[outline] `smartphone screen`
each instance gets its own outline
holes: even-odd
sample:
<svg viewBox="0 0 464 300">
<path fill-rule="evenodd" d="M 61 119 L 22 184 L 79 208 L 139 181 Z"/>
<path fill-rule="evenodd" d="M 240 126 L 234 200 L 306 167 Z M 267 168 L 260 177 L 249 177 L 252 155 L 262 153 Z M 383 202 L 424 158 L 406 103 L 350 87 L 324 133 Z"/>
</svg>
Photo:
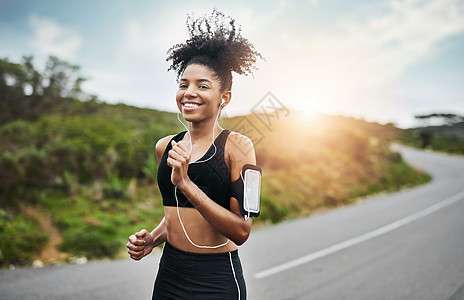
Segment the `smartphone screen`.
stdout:
<svg viewBox="0 0 464 300">
<path fill-rule="evenodd" d="M 245 176 L 244 180 L 246 196 L 244 194 L 244 206 L 245 210 L 254 213 L 258 213 L 260 204 L 260 185 L 261 175 L 259 171 L 251 169 L 247 169 L 245 172 Z"/>
</svg>

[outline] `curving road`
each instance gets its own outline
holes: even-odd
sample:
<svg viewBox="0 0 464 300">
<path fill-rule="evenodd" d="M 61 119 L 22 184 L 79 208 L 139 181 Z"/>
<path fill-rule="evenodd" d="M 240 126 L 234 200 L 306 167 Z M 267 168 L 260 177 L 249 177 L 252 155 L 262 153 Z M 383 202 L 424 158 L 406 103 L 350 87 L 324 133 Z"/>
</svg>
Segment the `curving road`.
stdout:
<svg viewBox="0 0 464 300">
<path fill-rule="evenodd" d="M 307 218 L 287 222 L 254 232 L 247 243 L 239 249 L 244 267 L 248 290 L 248 299 L 422 299 L 464 300 L 464 158 L 416 150 L 395 145 L 409 163 L 422 169 L 432 175 L 433 180 L 430 184 L 392 194 L 374 197 L 354 205 L 330 211 Z M 28 268 L 0 271 L 0 299 L 150 299 L 159 252 L 139 262 L 126 260 L 89 263 L 85 265 L 52 266 L 39 269 Z"/>
<path fill-rule="evenodd" d="M 255 233 L 241 253 L 244 261 L 255 261 L 247 268 L 250 299 L 437 299 L 464 300 L 464 158 L 422 151 L 396 146 L 409 163 L 422 169 L 432 175 L 433 180 L 430 184 L 388 195 L 376 197 L 351 206 L 335 210 L 319 215 L 286 223 Z M 258 248 L 267 250 L 252 251 Z"/>
</svg>

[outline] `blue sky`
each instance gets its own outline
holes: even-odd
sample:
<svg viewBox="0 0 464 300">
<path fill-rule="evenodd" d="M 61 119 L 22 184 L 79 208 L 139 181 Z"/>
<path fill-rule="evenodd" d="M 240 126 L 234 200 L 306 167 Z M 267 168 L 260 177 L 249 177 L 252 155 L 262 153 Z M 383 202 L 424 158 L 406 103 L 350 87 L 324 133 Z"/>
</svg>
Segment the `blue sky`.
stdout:
<svg viewBox="0 0 464 300">
<path fill-rule="evenodd" d="M 124 1 L 117 0 L 87 1 L 49 1 L 0 0 L 0 57 L 7 57 L 12 61 L 19 61 L 23 55 L 34 55 L 36 67 L 42 68 L 48 55 L 55 55 L 81 67 L 81 72 L 88 80 L 83 87 L 85 91 L 96 94 L 102 99 L 111 103 L 122 102 L 137 106 L 176 111 L 174 96 L 177 89 L 174 72 L 167 72 L 166 52 L 173 44 L 185 41 L 187 34 L 185 23 L 187 13 L 196 16 L 209 14 L 215 6 L 234 18 L 242 27 L 242 34 L 251 41 L 267 60 L 259 63 L 254 77 L 234 76 L 233 100 L 225 110 L 228 115 L 245 114 L 270 90 L 286 107 L 305 112 L 308 117 L 314 112 L 349 115 L 383 123 L 392 122 L 402 127 L 417 125 L 414 121 L 413 115 L 437 112 L 464 113 L 464 0 L 416 0 L 374 1 L 370 0 L 242 1 L 150 1 L 146 0 Z"/>
</svg>

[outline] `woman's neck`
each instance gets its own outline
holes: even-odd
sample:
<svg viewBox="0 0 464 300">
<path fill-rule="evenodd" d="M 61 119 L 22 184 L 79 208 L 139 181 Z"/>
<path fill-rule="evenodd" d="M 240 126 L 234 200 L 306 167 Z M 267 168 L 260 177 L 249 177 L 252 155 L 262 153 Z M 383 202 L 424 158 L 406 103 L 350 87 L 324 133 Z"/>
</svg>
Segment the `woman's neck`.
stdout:
<svg viewBox="0 0 464 300">
<path fill-rule="evenodd" d="M 205 140 L 210 141 L 212 137 L 213 133 L 213 126 L 214 128 L 214 135 L 213 139 L 215 139 L 218 134 L 223 130 L 215 120 L 212 120 L 212 122 L 189 123 L 189 132 L 193 144 L 200 141 Z"/>
</svg>

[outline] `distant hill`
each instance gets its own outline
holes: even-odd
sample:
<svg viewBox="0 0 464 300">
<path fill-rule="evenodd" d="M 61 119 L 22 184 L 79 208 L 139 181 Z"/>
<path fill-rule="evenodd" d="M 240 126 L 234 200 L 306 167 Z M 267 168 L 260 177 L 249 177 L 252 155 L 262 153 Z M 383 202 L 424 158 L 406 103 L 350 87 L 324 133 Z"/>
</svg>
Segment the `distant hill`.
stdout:
<svg viewBox="0 0 464 300">
<path fill-rule="evenodd" d="M 419 130 L 441 135 L 458 136 L 456 137 L 464 138 L 464 122 L 460 122 L 460 123 L 448 125 L 435 126 L 419 127 L 414 128 L 414 130 Z"/>
<path fill-rule="evenodd" d="M 401 139 L 403 143 L 416 147 L 425 148 L 437 151 L 447 152 L 448 153 L 464 155 L 464 121 L 457 121 L 442 125 L 428 126 L 418 127 L 405 130 Z"/>
</svg>

